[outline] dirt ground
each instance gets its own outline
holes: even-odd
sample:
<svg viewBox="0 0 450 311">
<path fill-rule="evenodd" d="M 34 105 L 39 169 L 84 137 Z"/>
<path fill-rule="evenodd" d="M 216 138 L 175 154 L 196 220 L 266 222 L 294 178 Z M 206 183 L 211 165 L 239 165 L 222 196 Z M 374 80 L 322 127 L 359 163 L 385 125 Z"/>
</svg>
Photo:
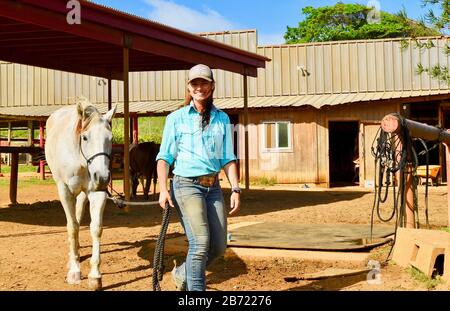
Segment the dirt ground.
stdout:
<svg viewBox="0 0 450 311">
<path fill-rule="evenodd" d="M 87 277 L 91 247 L 89 228 L 89 212 L 85 215 L 80 232 L 81 260 L 83 279 L 81 285 L 69 285 L 65 283 L 67 252 L 66 220 L 54 184 L 28 185 L 20 184 L 27 176 L 21 176 L 19 183 L 18 200 L 21 204 L 9 206 L 9 189 L 7 184 L 0 187 L 0 290 L 88 290 Z M 429 283 L 415 279 L 411 271 L 400 267 L 391 261 L 381 268 L 381 284 L 368 284 L 366 274 L 347 277 L 329 278 L 323 280 L 286 282 L 285 277 L 297 277 L 331 268 L 358 269 L 365 268 L 344 262 L 314 261 L 291 259 L 243 259 L 231 254 L 218 261 L 209 269 L 207 276 L 208 290 L 250 291 L 255 290 L 282 291 L 333 290 L 355 291 L 364 290 L 374 291 L 387 290 L 450 290 L 449 284 L 441 283 L 431 287 Z M 304 188 L 300 185 L 276 185 L 271 187 L 254 186 L 252 190 L 244 192 L 242 196 L 242 209 L 239 215 L 229 218 L 229 225 L 246 221 L 265 221 L 286 223 L 343 224 L 369 224 L 374 194 L 359 187 L 349 187 L 330 190 L 315 188 Z M 162 214 L 158 207 L 132 207 L 130 212 L 126 213 L 109 202 L 105 210 L 101 253 L 104 290 L 125 291 L 129 290 L 152 291 L 152 259 L 154 250 L 152 245 L 159 233 Z M 433 230 L 447 226 L 447 196 L 446 187 L 430 187 L 429 202 L 429 217 Z M 169 273 L 174 258 L 180 260 L 184 257 L 182 253 L 165 257 L 166 273 L 161 284 L 162 290 L 174 290 Z M 182 235 L 183 231 L 175 212 L 168 228 L 168 238 Z M 384 261 L 390 249 L 389 244 L 371 250 L 371 258 Z M 425 222 L 423 196 L 423 187 L 419 195 L 421 224 Z M 229 189 L 224 188 L 225 198 L 229 198 Z M 8 174 L 0 179 L 8 180 Z M 385 213 L 392 207 L 388 204 Z"/>
</svg>

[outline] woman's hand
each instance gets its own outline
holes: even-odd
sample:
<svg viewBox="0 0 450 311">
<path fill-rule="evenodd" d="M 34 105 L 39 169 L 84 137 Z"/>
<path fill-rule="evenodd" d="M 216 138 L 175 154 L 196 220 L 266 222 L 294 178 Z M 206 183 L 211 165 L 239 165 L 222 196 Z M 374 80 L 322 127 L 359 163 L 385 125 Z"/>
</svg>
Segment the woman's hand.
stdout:
<svg viewBox="0 0 450 311">
<path fill-rule="evenodd" d="M 171 207 L 174 207 L 174 205 L 171 198 L 170 194 L 168 190 L 164 190 L 160 192 L 159 201 L 160 206 L 164 209 L 166 208 L 166 202 L 168 202 Z"/>
<path fill-rule="evenodd" d="M 240 207 L 240 193 L 232 192 L 230 199 L 230 206 L 231 210 L 229 213 L 229 215 L 233 215 L 237 213 L 239 211 Z"/>
</svg>

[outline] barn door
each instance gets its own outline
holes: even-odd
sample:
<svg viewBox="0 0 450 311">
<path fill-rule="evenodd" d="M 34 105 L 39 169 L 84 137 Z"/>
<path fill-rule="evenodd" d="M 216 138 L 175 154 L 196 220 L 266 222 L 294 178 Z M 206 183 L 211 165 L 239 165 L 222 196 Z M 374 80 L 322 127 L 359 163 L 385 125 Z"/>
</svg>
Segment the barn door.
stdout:
<svg viewBox="0 0 450 311">
<path fill-rule="evenodd" d="M 373 143 L 378 131 L 380 127 L 380 123 L 361 123 L 360 130 L 360 140 L 361 144 L 360 153 L 360 171 L 361 185 L 367 188 L 371 188 L 374 186 L 375 170 L 375 160 L 372 154 L 371 149 Z"/>
</svg>

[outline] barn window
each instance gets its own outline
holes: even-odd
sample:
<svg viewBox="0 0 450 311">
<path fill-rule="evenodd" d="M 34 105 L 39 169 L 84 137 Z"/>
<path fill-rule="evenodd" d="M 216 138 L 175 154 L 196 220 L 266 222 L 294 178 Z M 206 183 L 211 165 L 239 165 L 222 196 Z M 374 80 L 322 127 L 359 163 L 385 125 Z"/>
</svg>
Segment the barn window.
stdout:
<svg viewBox="0 0 450 311">
<path fill-rule="evenodd" d="M 264 149 L 267 151 L 272 151 L 287 150 L 291 149 L 291 127 L 289 121 L 276 121 L 272 122 L 263 122 L 264 134 Z"/>
</svg>

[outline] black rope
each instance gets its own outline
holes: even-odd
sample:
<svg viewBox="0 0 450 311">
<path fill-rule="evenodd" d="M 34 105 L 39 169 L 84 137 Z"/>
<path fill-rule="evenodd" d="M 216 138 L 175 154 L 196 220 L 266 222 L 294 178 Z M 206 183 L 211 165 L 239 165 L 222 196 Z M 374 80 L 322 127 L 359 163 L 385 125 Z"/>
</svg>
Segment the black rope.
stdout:
<svg viewBox="0 0 450 311">
<path fill-rule="evenodd" d="M 375 190 L 375 194 L 371 216 L 370 238 L 373 239 L 374 214 L 376 209 L 378 218 L 383 222 L 390 222 L 396 215 L 394 238 L 391 249 L 386 260 L 389 258 L 396 240 L 397 230 L 398 226 L 404 226 L 406 214 L 405 212 L 406 206 L 406 198 L 405 177 L 407 173 L 411 173 L 411 168 L 415 170 L 418 162 L 411 137 L 406 123 L 406 119 L 397 114 L 400 121 L 400 132 L 396 134 L 384 132 L 380 127 L 372 143 L 372 154 L 375 159 L 375 181 L 374 186 Z M 383 217 L 381 210 L 381 203 L 385 203 L 388 197 L 391 184 L 392 182 L 392 189 L 394 206 L 391 213 L 387 218 Z M 400 174 L 398 182 L 399 186 L 397 191 L 395 182 L 393 182 L 396 173 Z"/>
<path fill-rule="evenodd" d="M 419 138 L 418 137 L 418 141 L 421 143 L 424 148 L 425 149 L 418 154 L 419 156 L 425 154 L 426 164 L 426 170 L 425 197 L 425 211 L 426 223 L 427 229 L 430 229 L 429 219 L 428 208 L 428 190 L 429 170 L 429 151 L 435 148 L 439 143 L 435 144 L 434 146 L 429 149 L 428 148 L 424 140 Z"/>
<path fill-rule="evenodd" d="M 167 229 L 168 228 L 171 212 L 171 208 L 168 202 L 163 212 L 163 216 L 162 223 L 159 236 L 156 243 L 153 261 L 153 268 L 152 283 L 154 291 L 161 291 L 159 282 L 162 281 L 164 270 L 163 256 L 164 254 L 164 247 Z"/>
</svg>

